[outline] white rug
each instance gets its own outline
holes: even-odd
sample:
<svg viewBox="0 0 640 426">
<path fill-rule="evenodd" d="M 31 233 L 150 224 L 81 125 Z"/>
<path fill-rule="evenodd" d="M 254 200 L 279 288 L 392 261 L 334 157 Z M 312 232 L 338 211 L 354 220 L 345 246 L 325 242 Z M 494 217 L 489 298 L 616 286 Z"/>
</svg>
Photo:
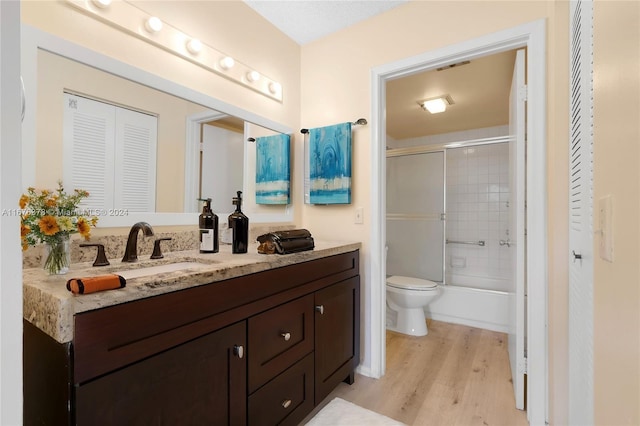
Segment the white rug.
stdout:
<svg viewBox="0 0 640 426">
<path fill-rule="evenodd" d="M 306 425 L 309 426 L 358 426 L 362 425 L 371 426 L 407 426 L 402 423 L 359 406 L 339 398 L 335 398 L 319 411 Z"/>
</svg>

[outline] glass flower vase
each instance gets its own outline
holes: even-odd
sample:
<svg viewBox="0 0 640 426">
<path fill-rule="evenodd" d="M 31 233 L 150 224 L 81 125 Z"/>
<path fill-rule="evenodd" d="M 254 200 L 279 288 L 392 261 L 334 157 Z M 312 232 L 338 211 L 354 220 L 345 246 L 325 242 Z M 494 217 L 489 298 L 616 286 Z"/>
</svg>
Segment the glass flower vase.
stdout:
<svg viewBox="0 0 640 426">
<path fill-rule="evenodd" d="M 70 242 L 69 235 L 61 235 L 53 239 L 49 242 L 44 244 L 45 249 L 44 260 L 44 270 L 50 275 L 58 275 L 65 274 L 69 271 L 70 261 Z"/>
</svg>

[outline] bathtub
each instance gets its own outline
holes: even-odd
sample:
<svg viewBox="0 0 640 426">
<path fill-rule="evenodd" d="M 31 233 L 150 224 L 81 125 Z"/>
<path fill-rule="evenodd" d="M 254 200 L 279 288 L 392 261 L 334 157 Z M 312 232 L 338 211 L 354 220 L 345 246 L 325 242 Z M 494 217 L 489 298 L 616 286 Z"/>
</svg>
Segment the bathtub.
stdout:
<svg viewBox="0 0 640 426">
<path fill-rule="evenodd" d="M 509 323 L 509 295 L 507 291 L 492 289 L 508 289 L 509 281 L 502 279 L 492 279 L 459 275 L 448 276 L 448 284 L 440 286 L 441 294 L 425 308 L 425 316 L 434 320 L 459 324 L 501 332 L 508 333 Z"/>
</svg>

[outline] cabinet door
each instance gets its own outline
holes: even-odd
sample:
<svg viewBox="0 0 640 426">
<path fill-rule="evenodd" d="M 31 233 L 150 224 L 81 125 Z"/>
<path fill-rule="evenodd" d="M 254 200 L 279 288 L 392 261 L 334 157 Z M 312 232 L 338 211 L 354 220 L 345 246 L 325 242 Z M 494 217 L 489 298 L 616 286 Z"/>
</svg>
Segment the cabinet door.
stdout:
<svg viewBox="0 0 640 426">
<path fill-rule="evenodd" d="M 246 425 L 246 359 L 243 352 L 246 345 L 246 322 L 241 322 L 191 341 L 78 387 L 76 393 L 77 425 L 204 425 Z"/>
<path fill-rule="evenodd" d="M 360 309 L 359 276 L 357 276 L 333 285 L 315 293 L 315 405 L 319 404 L 340 382 L 345 381 L 352 384 L 354 371 L 359 362 L 359 327 Z"/>
</svg>

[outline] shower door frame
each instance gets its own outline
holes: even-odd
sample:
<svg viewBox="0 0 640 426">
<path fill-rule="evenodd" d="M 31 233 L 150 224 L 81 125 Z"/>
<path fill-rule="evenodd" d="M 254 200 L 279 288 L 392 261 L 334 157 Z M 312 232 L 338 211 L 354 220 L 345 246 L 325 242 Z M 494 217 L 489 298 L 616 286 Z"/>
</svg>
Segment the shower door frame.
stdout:
<svg viewBox="0 0 640 426">
<path fill-rule="evenodd" d="M 417 155 L 441 152 L 443 153 L 442 163 L 443 177 L 443 184 L 442 211 L 440 214 L 440 219 L 442 222 L 442 239 L 440 243 L 442 256 L 441 269 L 442 277 L 442 281 L 434 280 L 428 277 L 425 278 L 432 281 L 441 282 L 444 286 L 446 283 L 446 244 L 445 246 L 447 226 L 446 225 L 446 210 L 447 196 L 446 192 L 447 184 L 447 152 L 443 144 L 433 144 L 427 146 L 423 145 L 410 148 L 395 148 L 387 149 L 385 159 L 392 157 L 399 157 L 411 155 Z M 385 215 L 385 221 L 389 219 Z"/>
<path fill-rule="evenodd" d="M 447 285 L 446 271 L 447 237 L 447 213 L 447 162 L 448 150 L 470 147 L 491 145 L 503 143 L 509 143 L 510 139 L 509 135 L 485 138 L 473 139 L 435 144 L 426 144 L 403 148 L 394 148 L 386 149 L 386 153 L 385 158 L 394 157 L 400 157 L 410 155 L 416 155 L 434 153 L 439 152 L 443 152 L 443 184 L 444 188 L 443 201 L 443 211 L 440 218 L 443 222 L 443 236 L 441 244 L 442 256 L 442 284 Z"/>
<path fill-rule="evenodd" d="M 384 242 L 386 238 L 385 214 L 386 204 L 384 187 L 386 183 L 385 158 L 386 113 L 385 109 L 386 81 L 437 68 L 452 63 L 525 47 L 527 48 L 528 106 L 526 115 L 528 140 L 527 153 L 527 180 L 530 184 L 527 193 L 528 216 L 526 220 L 527 236 L 527 282 L 530 283 L 527 301 L 527 336 L 531 344 L 528 351 L 527 417 L 531 425 L 544 425 L 548 420 L 549 396 L 548 338 L 547 323 L 548 319 L 547 230 L 548 213 L 547 209 L 546 180 L 539 177 L 547 176 L 546 101 L 546 23 L 544 19 L 538 20 L 376 67 L 371 70 L 371 113 L 373 125 L 371 129 L 371 170 L 372 218 L 370 236 L 371 255 L 368 268 L 371 290 L 365 303 L 371 309 L 365 321 L 370 325 L 364 344 L 371 350 L 363 374 L 380 378 L 385 372 L 386 340 L 384 314 L 386 307 L 384 249 Z"/>
</svg>

